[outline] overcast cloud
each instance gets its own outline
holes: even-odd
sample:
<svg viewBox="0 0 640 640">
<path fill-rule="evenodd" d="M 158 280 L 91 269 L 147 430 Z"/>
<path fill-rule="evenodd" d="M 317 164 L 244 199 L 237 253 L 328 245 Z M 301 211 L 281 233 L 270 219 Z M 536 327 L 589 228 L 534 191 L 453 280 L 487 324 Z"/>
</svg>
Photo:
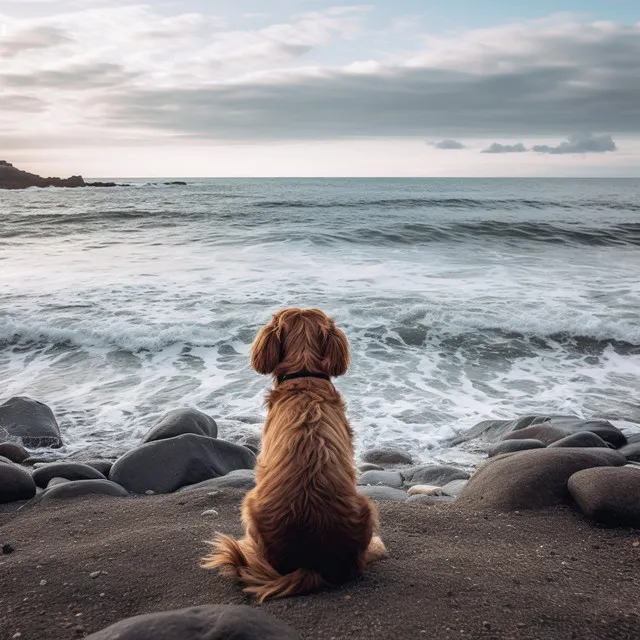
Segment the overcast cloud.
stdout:
<svg viewBox="0 0 640 640">
<path fill-rule="evenodd" d="M 492 154 L 511 153 L 518 153 L 527 151 L 527 150 L 523 143 L 507 144 L 493 143 L 489 146 L 480 153 Z"/>
<path fill-rule="evenodd" d="M 438 142 L 431 143 L 436 149 L 447 150 L 457 150 L 466 148 L 464 144 L 460 142 L 455 140 L 446 139 Z"/>
<path fill-rule="evenodd" d="M 142 146 L 158 139 L 189 143 L 251 144 L 435 138 L 432 149 L 472 149 L 474 139 L 518 138 L 539 154 L 561 155 L 616 151 L 613 138 L 640 136 L 640 26 L 591 21 L 565 14 L 541 20 L 446 35 L 423 34 L 415 39 L 416 20 L 398 18 L 386 34 L 372 29 L 369 20 L 376 6 L 342 6 L 296 14 L 284 21 L 270 21 L 264 13 L 247 18 L 240 28 L 225 16 L 193 12 L 165 15 L 151 5 L 116 4 L 98 9 L 80 2 L 76 10 L 22 19 L 0 14 L 4 35 L 0 40 L 0 148 L 33 148 L 39 143 L 75 147 L 116 144 L 126 139 Z M 483 154 L 524 152 L 524 143 L 486 143 Z M 384 49 L 370 44 L 380 41 L 402 43 L 403 29 L 412 35 L 411 46 Z M 590 136 L 574 136 L 555 146 L 551 142 L 578 130 L 595 132 Z"/>
<path fill-rule="evenodd" d="M 610 135 L 606 135 L 596 136 L 588 134 L 586 135 L 576 135 L 570 136 L 568 140 L 563 142 L 556 146 L 542 145 L 535 145 L 531 148 L 534 152 L 553 154 L 573 154 L 596 153 L 612 152 L 617 150 L 617 146 Z"/>
</svg>

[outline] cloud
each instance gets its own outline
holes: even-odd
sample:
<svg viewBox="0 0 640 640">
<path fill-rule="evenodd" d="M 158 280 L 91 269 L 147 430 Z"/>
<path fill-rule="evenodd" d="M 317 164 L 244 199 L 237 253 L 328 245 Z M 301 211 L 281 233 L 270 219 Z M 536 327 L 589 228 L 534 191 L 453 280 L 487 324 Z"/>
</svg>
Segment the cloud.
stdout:
<svg viewBox="0 0 640 640">
<path fill-rule="evenodd" d="M 392 138 L 441 140 L 438 145 L 468 138 L 565 136 L 571 130 L 610 131 L 616 135 L 640 135 L 640 25 L 628 26 L 610 23 L 586 23 L 566 15 L 543 20 L 456 34 L 447 38 L 424 38 L 420 50 L 371 59 L 370 40 L 352 43 L 367 33 L 368 6 L 340 7 L 300 14 L 278 23 L 253 29 L 233 30 L 218 17 L 197 13 L 166 15 L 150 4 L 94 8 L 9 22 L 15 38 L 0 67 L 0 88 L 40 102 L 44 110 L 27 125 L 17 114 L 3 124 L 14 136 L 44 139 L 53 134 L 52 123 L 64 128 L 68 140 L 84 144 L 90 127 L 102 135 L 122 139 L 176 137 L 201 141 L 242 142 Z M 493 151 L 487 153 L 518 152 L 517 145 L 504 145 Z"/>
<path fill-rule="evenodd" d="M 490 154 L 515 153 L 526 152 L 527 150 L 523 143 L 508 144 L 492 143 L 489 147 L 481 151 L 481 153 Z"/>
<path fill-rule="evenodd" d="M 36 50 L 40 52 L 45 49 L 50 49 L 71 42 L 71 38 L 61 29 L 57 27 L 42 25 L 15 31 L 5 26 L 0 34 L 0 59 L 5 59 L 14 58 L 26 52 Z M 4 26 L 0 23 L 0 27 Z"/>
<path fill-rule="evenodd" d="M 438 142 L 429 143 L 437 149 L 446 150 L 457 150 L 466 148 L 464 144 L 458 141 L 449 139 L 445 139 Z"/>
<path fill-rule="evenodd" d="M 43 111 L 46 105 L 43 101 L 35 97 L 12 94 L 9 95 L 3 94 L 1 100 L 2 111 L 5 112 L 14 111 L 19 113 L 26 112 L 36 112 Z"/>
<path fill-rule="evenodd" d="M 604 135 L 596 136 L 588 134 L 569 136 L 568 140 L 561 142 L 558 146 L 540 145 L 536 145 L 531 148 L 535 152 L 551 154 L 575 154 L 612 152 L 618 149 L 611 135 Z"/>
</svg>

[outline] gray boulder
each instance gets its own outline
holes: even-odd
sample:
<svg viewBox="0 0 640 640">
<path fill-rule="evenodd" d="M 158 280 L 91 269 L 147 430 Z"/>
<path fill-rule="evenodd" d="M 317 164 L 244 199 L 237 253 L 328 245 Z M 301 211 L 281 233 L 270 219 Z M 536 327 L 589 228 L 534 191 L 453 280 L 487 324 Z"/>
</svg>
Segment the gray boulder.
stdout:
<svg viewBox="0 0 640 640">
<path fill-rule="evenodd" d="M 457 479 L 447 483 L 442 487 L 442 491 L 444 495 L 454 497 L 458 497 L 463 490 L 467 485 L 469 481 L 461 479 Z"/>
<path fill-rule="evenodd" d="M 75 481 L 59 482 L 46 489 L 40 496 L 40 501 L 45 503 L 54 500 L 75 498 L 80 496 L 93 495 L 104 495 L 122 497 L 128 497 L 129 495 L 125 489 L 119 485 L 106 479 L 100 480 L 79 480 Z"/>
<path fill-rule="evenodd" d="M 0 440 L 20 439 L 23 446 L 30 448 L 50 447 L 55 449 L 63 445 L 58 424 L 52 411 L 47 405 L 26 397 L 17 396 L 11 398 L 0 406 Z"/>
<path fill-rule="evenodd" d="M 157 493 L 171 493 L 186 485 L 192 485 L 207 479 L 223 476 L 236 469 L 252 469 L 255 465 L 255 455 L 247 448 L 209 437 L 192 434 L 185 434 L 144 444 L 126 453 L 114 463 L 109 475 L 110 479 L 126 488 L 130 492 L 141 494 L 150 491 Z"/>
<path fill-rule="evenodd" d="M 539 440 L 533 439 L 511 439 L 502 441 L 496 444 L 489 450 L 488 455 L 489 458 L 505 453 L 515 452 L 532 449 L 545 448 L 547 445 Z"/>
<path fill-rule="evenodd" d="M 234 488 L 247 490 L 251 490 L 256 485 L 255 476 L 255 469 L 237 469 L 225 475 L 207 480 L 191 485 L 179 489 L 180 492 L 184 492 L 197 489 L 215 489 Z"/>
<path fill-rule="evenodd" d="M 429 464 L 411 467 L 407 469 L 403 469 L 402 473 L 405 479 L 405 485 L 410 486 L 423 484 L 430 485 L 443 486 L 454 480 L 467 480 L 471 475 L 467 472 L 454 466 L 442 465 Z"/>
<path fill-rule="evenodd" d="M 203 605 L 179 610 L 147 614 L 125 619 L 87 637 L 87 640 L 300 640 L 295 631 L 262 610 L 244 605 Z"/>
<path fill-rule="evenodd" d="M 7 503 L 22 500 L 28 500 L 35 496 L 37 491 L 35 483 L 29 472 L 22 468 L 12 463 L 4 463 L 0 465 L 0 503 Z"/>
<path fill-rule="evenodd" d="M 607 443 L 598 435 L 590 431 L 583 431 L 574 433 L 554 442 L 549 445 L 549 447 L 588 447 L 607 448 Z"/>
<path fill-rule="evenodd" d="M 544 423 L 553 418 L 570 418 L 577 420 L 576 416 L 558 416 L 551 414 L 545 415 L 532 415 L 524 416 L 511 420 L 486 420 L 477 424 L 464 433 L 454 439 L 452 444 L 456 445 L 473 440 L 479 440 L 485 442 L 498 442 L 503 436 L 516 430 L 520 430 L 530 426 Z"/>
<path fill-rule="evenodd" d="M 385 469 L 381 466 L 376 464 L 370 463 L 362 463 L 358 465 L 358 469 L 362 474 L 363 472 L 376 470 L 381 471 Z"/>
<path fill-rule="evenodd" d="M 57 477 L 53 477 L 48 483 L 46 488 L 50 488 L 59 485 L 68 483 L 72 481 L 65 478 Z"/>
<path fill-rule="evenodd" d="M 86 465 L 92 467 L 98 471 L 106 477 L 108 477 L 110 470 L 113 465 L 113 461 L 104 459 L 90 459 L 92 460 L 80 461 Z"/>
<path fill-rule="evenodd" d="M 29 458 L 29 453 L 22 447 L 13 443 L 6 442 L 0 444 L 0 455 L 8 459 L 13 462 L 20 464 Z"/>
<path fill-rule="evenodd" d="M 563 429 L 569 433 L 574 433 L 586 431 L 594 433 L 615 448 L 619 448 L 627 444 L 627 439 L 623 432 L 608 421 L 599 419 L 585 420 L 570 418 L 554 418 L 549 422 L 554 426 Z"/>
<path fill-rule="evenodd" d="M 362 461 L 365 462 L 381 465 L 390 464 L 412 464 L 412 458 L 409 453 L 401 449 L 393 447 L 380 447 L 378 448 L 370 449 L 364 452 L 361 457 Z"/>
<path fill-rule="evenodd" d="M 358 485 L 387 486 L 400 489 L 403 485 L 403 476 L 397 471 L 381 471 L 373 470 L 371 471 L 367 471 L 360 475 L 357 482 Z"/>
<path fill-rule="evenodd" d="M 584 514 L 598 523 L 609 526 L 627 526 L 640 528 L 640 469 L 624 466 L 614 468 L 608 467 L 585 469 L 574 474 L 569 478 L 568 487 L 570 493 Z"/>
<path fill-rule="evenodd" d="M 626 461 L 623 455 L 611 449 L 585 448 L 546 448 L 518 452 L 494 458 L 477 470 L 458 498 L 458 504 L 477 509 L 494 509 L 504 511 L 532 509 L 539 509 L 569 501 L 570 497 L 567 484 L 570 477 L 583 469 L 602 466 L 622 466 Z"/>
<path fill-rule="evenodd" d="M 622 453 L 629 461 L 636 462 L 640 462 L 640 442 L 635 442 L 630 444 L 626 445 L 619 449 L 620 453 Z"/>
<path fill-rule="evenodd" d="M 402 501 L 406 501 L 408 497 L 407 493 L 405 491 L 385 486 L 373 486 L 368 485 L 364 486 L 359 486 L 358 489 L 359 493 L 375 500 Z"/>
<path fill-rule="evenodd" d="M 503 436 L 502 442 L 513 440 L 537 440 L 542 442 L 543 444 L 548 445 L 561 439 L 567 436 L 570 432 L 559 427 L 553 425 L 549 422 L 541 424 L 532 425 L 520 430 L 514 431 Z"/>
<path fill-rule="evenodd" d="M 33 478 L 37 486 L 43 488 L 47 487 L 50 480 L 55 477 L 63 478 L 74 481 L 74 480 L 105 479 L 105 476 L 94 468 L 85 464 L 70 462 L 57 462 L 36 468 L 33 472 Z"/>
<path fill-rule="evenodd" d="M 178 409 L 170 411 L 163 415 L 159 421 L 146 435 L 142 440 L 142 444 L 187 434 L 194 434 L 213 438 L 217 438 L 217 425 L 214 419 L 207 415 L 195 409 Z"/>
</svg>

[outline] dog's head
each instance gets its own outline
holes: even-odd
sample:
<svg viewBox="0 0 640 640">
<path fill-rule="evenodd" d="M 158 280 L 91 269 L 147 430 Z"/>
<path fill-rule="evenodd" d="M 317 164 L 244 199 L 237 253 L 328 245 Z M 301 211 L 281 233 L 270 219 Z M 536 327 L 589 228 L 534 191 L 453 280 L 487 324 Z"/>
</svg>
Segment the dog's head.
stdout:
<svg viewBox="0 0 640 640">
<path fill-rule="evenodd" d="M 275 314 L 270 323 L 260 330 L 252 346 L 251 365 L 258 373 L 280 375 L 305 371 L 335 376 L 343 375 L 348 369 L 350 357 L 348 344 L 345 334 L 335 326 L 335 322 L 319 309 L 305 309 L 292 308 L 282 310 Z"/>
</svg>

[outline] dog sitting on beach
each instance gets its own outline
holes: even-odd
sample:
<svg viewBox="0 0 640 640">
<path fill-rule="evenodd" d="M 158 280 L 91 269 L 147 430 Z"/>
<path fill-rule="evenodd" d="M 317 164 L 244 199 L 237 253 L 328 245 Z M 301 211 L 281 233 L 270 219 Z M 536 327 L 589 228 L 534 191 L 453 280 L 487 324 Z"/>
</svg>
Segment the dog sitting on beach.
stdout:
<svg viewBox="0 0 640 640">
<path fill-rule="evenodd" d="M 279 311 L 258 334 L 252 347 L 251 364 L 258 373 L 274 375 L 274 387 L 267 396 L 268 413 L 262 436 L 262 447 L 257 463 L 255 488 L 246 495 L 242 509 L 245 537 L 240 540 L 222 534 L 212 543 L 213 551 L 202 563 L 205 568 L 220 568 L 223 574 L 237 578 L 246 585 L 245 591 L 254 594 L 259 600 L 307 593 L 329 585 L 336 585 L 356 577 L 368 563 L 386 556 L 386 549 L 378 534 L 377 514 L 372 502 L 357 492 L 351 428 L 346 418 L 344 401 L 331 382 L 331 377 L 343 375 L 349 366 L 349 348 L 345 334 L 321 310 L 292 308 Z"/>
</svg>

